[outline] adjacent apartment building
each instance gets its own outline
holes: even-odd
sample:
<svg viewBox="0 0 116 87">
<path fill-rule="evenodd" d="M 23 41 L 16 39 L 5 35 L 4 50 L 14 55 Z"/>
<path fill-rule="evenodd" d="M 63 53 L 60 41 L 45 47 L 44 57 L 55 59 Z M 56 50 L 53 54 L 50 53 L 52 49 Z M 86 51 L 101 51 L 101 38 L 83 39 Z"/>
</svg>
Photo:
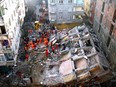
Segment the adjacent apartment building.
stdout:
<svg viewBox="0 0 116 87">
<path fill-rule="evenodd" d="M 110 62 L 111 66 L 114 71 L 116 71 L 116 0 L 97 0 L 96 5 L 95 11 L 94 24 L 93 28 L 98 36 L 99 40 L 100 40 L 100 44 L 103 49 L 105 54 L 106 54 L 107 57 Z"/>
<path fill-rule="evenodd" d="M 63 23 L 67 23 L 78 22 L 82 20 L 81 17 L 83 14 L 84 16 L 83 4 L 84 6 L 83 2 L 84 4 L 83 0 L 48 0 L 48 6 L 49 12 L 48 10 L 49 19 L 51 23 L 56 23 L 60 24 Z"/>
<path fill-rule="evenodd" d="M 88 18 L 88 20 L 92 25 L 94 22 L 94 15 L 95 11 L 96 3 L 97 0 L 84 0 L 84 9 L 85 13 Z"/>
<path fill-rule="evenodd" d="M 23 23 L 25 15 L 25 9 L 24 0 L 0 0 L 0 66 L 8 65 L 12 65 L 16 64 L 17 54 L 18 56 L 18 51 L 20 40 L 21 33 L 20 29 Z"/>
</svg>

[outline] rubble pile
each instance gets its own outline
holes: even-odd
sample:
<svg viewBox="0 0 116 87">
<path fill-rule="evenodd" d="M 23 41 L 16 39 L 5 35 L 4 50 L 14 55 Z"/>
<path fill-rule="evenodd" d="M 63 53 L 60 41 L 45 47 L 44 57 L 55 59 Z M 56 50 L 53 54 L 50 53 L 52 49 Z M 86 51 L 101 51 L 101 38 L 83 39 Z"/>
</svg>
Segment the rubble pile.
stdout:
<svg viewBox="0 0 116 87">
<path fill-rule="evenodd" d="M 52 41 L 52 45 L 54 45 L 58 44 L 58 46 L 59 48 L 53 52 L 50 51 L 50 55 L 45 61 L 45 68 L 41 76 L 41 84 L 46 85 L 56 85 L 60 83 L 67 83 L 73 80 L 76 80 L 78 84 L 87 83 L 94 79 L 95 80 L 100 82 L 98 83 L 101 83 L 109 79 L 110 79 L 111 72 L 110 69 L 108 62 L 102 52 L 96 50 L 96 45 L 95 45 L 92 37 L 93 37 L 88 30 L 88 28 L 84 25 L 76 27 L 77 26 L 70 30 L 65 30 L 57 32 L 57 34 L 55 34 L 51 35 L 49 43 L 49 45 Z"/>
</svg>

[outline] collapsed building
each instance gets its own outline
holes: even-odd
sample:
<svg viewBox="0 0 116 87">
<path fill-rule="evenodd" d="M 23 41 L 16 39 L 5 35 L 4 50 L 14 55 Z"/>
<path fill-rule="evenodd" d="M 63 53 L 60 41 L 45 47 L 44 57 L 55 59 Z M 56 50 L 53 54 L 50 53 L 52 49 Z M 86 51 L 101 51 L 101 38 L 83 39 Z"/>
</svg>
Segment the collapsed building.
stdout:
<svg viewBox="0 0 116 87">
<path fill-rule="evenodd" d="M 76 81 L 79 84 L 84 84 L 86 85 L 91 84 L 91 81 L 96 81 L 100 83 L 102 83 L 112 78 L 112 75 L 109 64 L 104 55 L 102 51 L 98 50 L 96 50 L 96 47 L 93 39 L 95 39 L 89 31 L 88 27 L 84 25 L 80 26 L 77 26 L 70 30 L 64 30 L 57 33 L 57 35 L 52 35 L 50 39 L 53 43 L 53 44 L 56 43 L 58 38 L 60 38 L 60 44 L 62 44 L 62 46 L 58 52 L 59 55 L 53 54 L 51 55 L 53 59 L 47 59 L 44 64 L 45 64 L 45 67 L 41 74 L 41 84 L 46 85 L 54 85 L 68 83 L 72 81 Z"/>
</svg>

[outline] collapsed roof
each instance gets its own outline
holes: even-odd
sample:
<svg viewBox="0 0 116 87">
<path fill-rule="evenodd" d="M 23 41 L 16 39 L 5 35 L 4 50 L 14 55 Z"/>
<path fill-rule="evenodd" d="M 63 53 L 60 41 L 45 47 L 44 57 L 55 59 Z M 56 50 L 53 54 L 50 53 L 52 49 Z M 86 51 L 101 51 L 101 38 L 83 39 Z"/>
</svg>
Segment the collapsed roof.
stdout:
<svg viewBox="0 0 116 87">
<path fill-rule="evenodd" d="M 46 62 L 46 66 L 49 66 L 44 70 L 43 75 L 43 84 L 46 85 L 56 85 L 60 83 L 65 83 L 69 82 L 73 80 L 77 80 L 77 83 L 84 83 L 88 82 L 97 77 L 98 79 L 99 77 L 99 82 L 101 83 L 109 79 L 111 74 L 110 67 L 108 63 L 108 62 L 105 57 L 101 52 L 97 52 L 95 46 L 95 45 L 87 27 L 84 25 L 82 26 L 77 26 L 72 29 L 68 31 L 68 34 L 66 31 L 60 32 L 60 34 L 61 44 L 65 44 L 67 45 L 70 41 L 70 47 L 67 47 L 69 49 L 64 49 L 60 50 L 60 57 L 58 61 L 55 61 L 53 64 L 52 60 L 49 60 L 49 64 L 47 63 Z M 57 39 L 55 38 L 53 39 L 53 36 L 52 39 L 52 40 Z M 56 42 L 55 40 L 54 44 Z M 52 68 L 49 67 L 52 66 Z"/>
</svg>

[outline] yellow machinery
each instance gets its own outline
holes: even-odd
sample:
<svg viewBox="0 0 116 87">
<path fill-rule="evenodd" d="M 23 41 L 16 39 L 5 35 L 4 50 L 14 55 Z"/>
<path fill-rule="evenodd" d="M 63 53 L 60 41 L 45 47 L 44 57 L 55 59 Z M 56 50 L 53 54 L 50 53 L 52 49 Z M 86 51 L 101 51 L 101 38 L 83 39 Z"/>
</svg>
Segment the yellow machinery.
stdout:
<svg viewBox="0 0 116 87">
<path fill-rule="evenodd" d="M 37 31 L 41 26 L 41 23 L 39 21 L 35 21 L 35 22 L 34 26 Z"/>
</svg>

